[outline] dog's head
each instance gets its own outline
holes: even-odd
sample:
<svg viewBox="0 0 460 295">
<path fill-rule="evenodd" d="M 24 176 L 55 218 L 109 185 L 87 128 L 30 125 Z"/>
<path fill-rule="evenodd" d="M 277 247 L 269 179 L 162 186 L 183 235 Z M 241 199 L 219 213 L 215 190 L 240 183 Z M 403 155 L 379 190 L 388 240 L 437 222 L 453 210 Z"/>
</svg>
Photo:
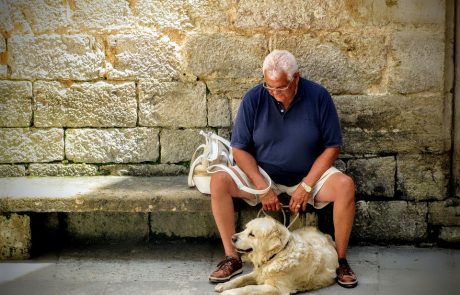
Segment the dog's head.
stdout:
<svg viewBox="0 0 460 295">
<path fill-rule="evenodd" d="M 289 240 L 290 234 L 289 230 L 283 225 L 271 217 L 265 217 L 261 218 L 257 218 L 249 222 L 246 226 L 245 230 L 232 236 L 232 242 L 238 252 L 247 254 L 248 258 L 252 261 L 253 264 L 259 266 L 263 264 L 280 251 L 284 249 Z"/>
</svg>

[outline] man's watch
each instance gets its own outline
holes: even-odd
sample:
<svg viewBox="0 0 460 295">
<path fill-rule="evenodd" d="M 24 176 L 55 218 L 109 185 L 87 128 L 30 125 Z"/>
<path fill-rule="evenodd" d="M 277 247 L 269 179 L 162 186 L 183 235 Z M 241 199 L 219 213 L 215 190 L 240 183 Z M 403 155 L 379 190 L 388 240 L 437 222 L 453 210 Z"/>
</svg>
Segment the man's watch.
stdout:
<svg viewBox="0 0 460 295">
<path fill-rule="evenodd" d="M 312 191 L 312 187 L 305 183 L 306 182 L 301 181 L 301 185 L 307 193 L 310 193 Z"/>
</svg>

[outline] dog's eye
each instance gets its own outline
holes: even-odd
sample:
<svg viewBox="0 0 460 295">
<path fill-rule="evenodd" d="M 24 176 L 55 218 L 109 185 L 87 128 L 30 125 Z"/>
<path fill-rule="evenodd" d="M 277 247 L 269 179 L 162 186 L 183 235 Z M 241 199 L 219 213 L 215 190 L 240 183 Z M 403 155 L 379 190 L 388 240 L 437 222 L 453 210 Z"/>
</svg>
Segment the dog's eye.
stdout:
<svg viewBox="0 0 460 295">
<path fill-rule="evenodd" d="M 249 234 L 250 237 L 254 237 L 254 235 L 251 231 Z"/>
</svg>

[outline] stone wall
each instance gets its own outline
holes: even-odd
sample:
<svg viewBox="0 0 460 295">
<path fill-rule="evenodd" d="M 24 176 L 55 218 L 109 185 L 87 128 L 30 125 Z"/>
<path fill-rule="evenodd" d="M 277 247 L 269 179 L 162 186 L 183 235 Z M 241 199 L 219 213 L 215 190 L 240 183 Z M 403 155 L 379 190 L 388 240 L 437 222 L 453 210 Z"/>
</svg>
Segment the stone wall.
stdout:
<svg viewBox="0 0 460 295">
<path fill-rule="evenodd" d="M 452 103 L 452 58 L 454 1 L 448 0 L 326 0 L 293 0 L 289 1 L 223 0 L 0 0 L 0 176 L 145 175 L 170 175 L 186 173 L 191 154 L 200 142 L 199 129 L 212 129 L 228 137 L 241 97 L 249 87 L 261 81 L 261 64 L 265 55 L 274 48 L 287 49 L 297 55 L 303 76 L 323 84 L 333 95 L 341 120 L 345 143 L 338 165 L 354 177 L 358 186 L 358 215 L 354 233 L 357 238 L 411 240 L 441 239 L 447 241 L 460 237 L 460 200 L 451 191 Z"/>
</svg>

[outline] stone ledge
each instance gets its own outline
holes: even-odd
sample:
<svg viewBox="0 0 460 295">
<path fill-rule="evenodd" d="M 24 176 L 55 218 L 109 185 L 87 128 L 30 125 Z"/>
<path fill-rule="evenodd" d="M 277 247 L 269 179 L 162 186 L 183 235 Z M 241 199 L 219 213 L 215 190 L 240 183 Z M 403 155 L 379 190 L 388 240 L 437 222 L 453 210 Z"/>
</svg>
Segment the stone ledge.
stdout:
<svg viewBox="0 0 460 295">
<path fill-rule="evenodd" d="M 188 188 L 186 176 L 161 177 L 99 176 L 90 177 L 22 177 L 0 178 L 0 212 L 93 212 L 97 211 L 112 212 L 207 212 L 211 210 L 209 197 L 200 193 L 196 189 Z"/>
</svg>

